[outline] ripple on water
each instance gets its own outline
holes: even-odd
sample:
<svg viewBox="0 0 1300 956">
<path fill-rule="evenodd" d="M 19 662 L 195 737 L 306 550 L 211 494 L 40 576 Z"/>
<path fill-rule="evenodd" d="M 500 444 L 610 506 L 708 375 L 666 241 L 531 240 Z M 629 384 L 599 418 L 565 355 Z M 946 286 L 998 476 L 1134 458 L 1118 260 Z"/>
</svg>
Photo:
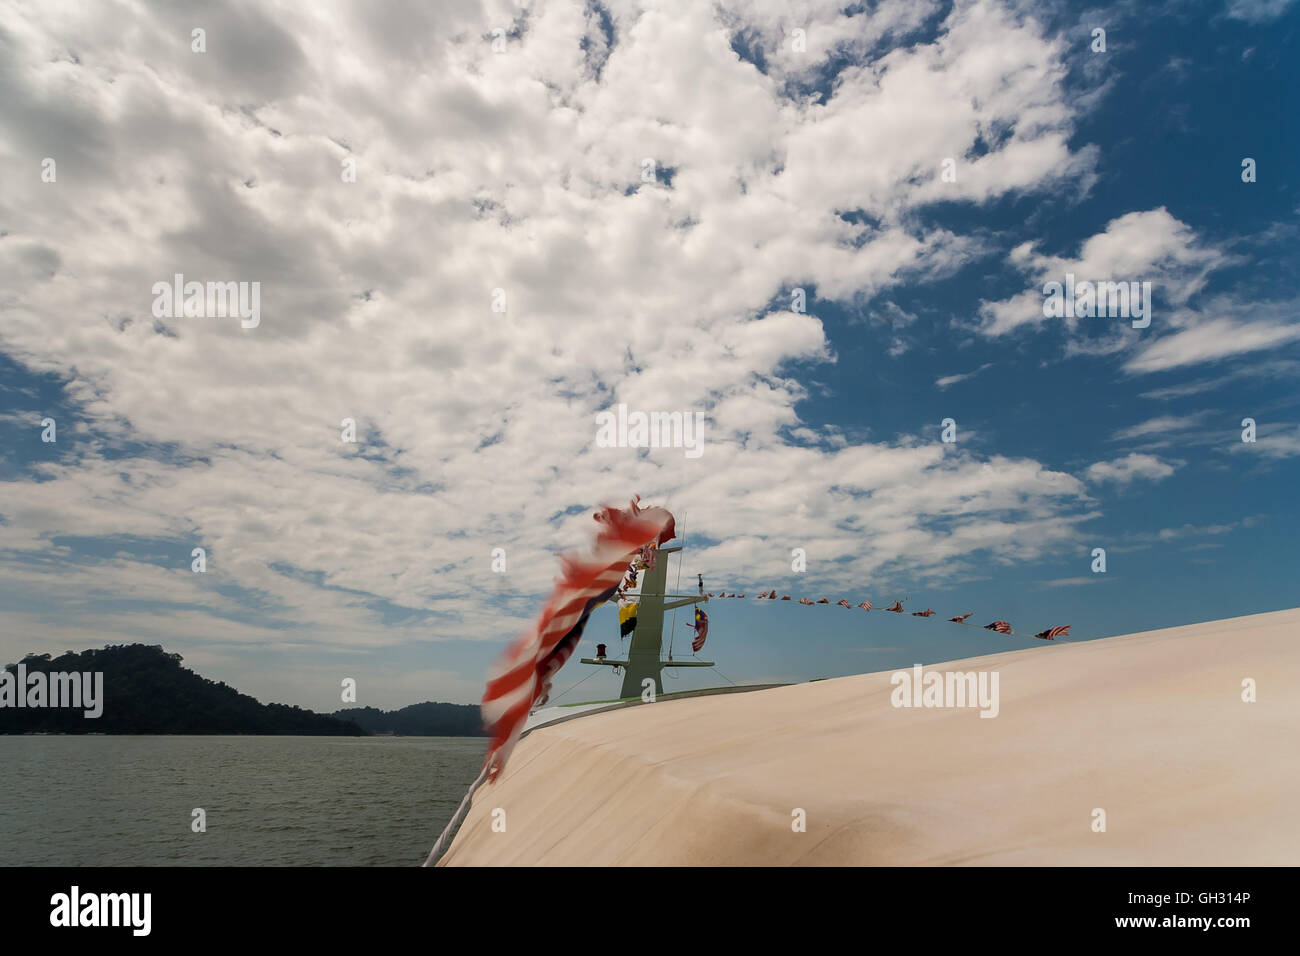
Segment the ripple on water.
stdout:
<svg viewBox="0 0 1300 956">
<path fill-rule="evenodd" d="M 0 850 L 0 865 L 418 865 L 479 771 L 486 744 L 481 738 L 415 738 L 0 736 L 0 815 L 7 838 Z M 191 811 L 200 806 L 207 812 L 207 833 L 191 832 Z"/>
</svg>

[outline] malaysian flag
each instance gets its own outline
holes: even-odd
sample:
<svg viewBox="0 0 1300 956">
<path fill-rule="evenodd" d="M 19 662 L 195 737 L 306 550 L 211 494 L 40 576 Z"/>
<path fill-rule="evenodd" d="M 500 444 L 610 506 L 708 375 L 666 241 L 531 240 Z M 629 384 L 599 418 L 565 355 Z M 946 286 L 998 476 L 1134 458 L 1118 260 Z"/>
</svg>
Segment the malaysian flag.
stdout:
<svg viewBox="0 0 1300 956">
<path fill-rule="evenodd" d="M 857 607 L 861 608 L 865 611 L 870 611 L 873 606 L 871 601 L 863 601 L 858 604 Z"/>
<path fill-rule="evenodd" d="M 519 737 L 531 708 L 547 698 L 553 677 L 574 652 L 592 609 L 613 597 L 632 557 L 675 537 L 675 523 L 672 514 L 663 508 L 642 508 L 636 498 L 626 511 L 607 506 L 594 516 L 601 526 L 589 556 L 563 556 L 562 573 L 533 628 L 513 641 L 492 667 L 482 703 L 483 720 L 492 738 L 484 765 L 489 781 L 497 777 Z"/>
<path fill-rule="evenodd" d="M 699 652 L 704 646 L 708 631 L 708 619 L 707 615 L 704 611 L 697 607 L 695 610 L 695 620 L 694 624 L 695 634 L 692 643 L 693 652 Z"/>
<path fill-rule="evenodd" d="M 1048 640 L 1053 640 L 1059 636 L 1068 636 L 1070 631 L 1070 625 L 1053 627 L 1038 633 L 1034 635 L 1035 637 Z"/>
<path fill-rule="evenodd" d="M 972 611 L 949 619 L 950 622 L 959 623 L 964 623 L 969 618 L 974 615 Z"/>
<path fill-rule="evenodd" d="M 989 629 L 1004 634 L 1011 632 L 1011 626 L 1008 622 L 999 620 L 984 626 L 984 629 Z"/>
<path fill-rule="evenodd" d="M 836 602 L 838 606 L 841 606 L 847 609 L 851 609 L 852 607 L 846 599 L 841 599 L 840 601 Z"/>
</svg>

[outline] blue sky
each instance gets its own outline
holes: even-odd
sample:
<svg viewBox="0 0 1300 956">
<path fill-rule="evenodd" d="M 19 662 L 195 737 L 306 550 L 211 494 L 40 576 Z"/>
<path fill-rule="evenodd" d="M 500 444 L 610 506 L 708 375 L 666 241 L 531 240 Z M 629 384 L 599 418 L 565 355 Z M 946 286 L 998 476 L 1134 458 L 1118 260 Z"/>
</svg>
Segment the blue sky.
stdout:
<svg viewBox="0 0 1300 956">
<path fill-rule="evenodd" d="M 591 508 L 638 494 L 675 511 L 687 545 L 683 583 L 704 571 L 709 589 L 905 603 L 939 612 L 936 620 L 785 604 L 714 602 L 708 654 L 730 681 L 803 680 L 983 654 L 1023 642 L 941 622 L 964 611 L 1029 632 L 1064 623 L 1086 639 L 1294 606 L 1300 440 L 1296 39 L 1295 3 L 1048 4 L 808 3 L 797 18 L 781 3 L 499 3 L 432 9 L 394 4 L 375 14 L 347 4 L 317 18 L 236 5 L 118 10 L 17 3 L 0 39 L 0 545 L 0 658 L 141 639 L 179 652 L 200 672 L 263 698 L 333 710 L 342 677 L 357 678 L 363 705 L 477 699 L 490 660 L 536 614 L 563 551 L 589 541 Z M 619 401 L 641 410 L 705 412 L 705 451 L 595 447 L 595 414 Z M 1042 285 L 1069 272 L 1090 280 L 1152 282 L 1151 326 L 1135 330 L 1125 317 L 1044 318 Z M 262 320 L 154 317 L 151 287 L 178 272 L 196 280 L 261 282 Z M 595 614 L 583 650 L 618 639 L 609 607 Z M 598 673 L 575 697 L 608 697 L 618 679 Z M 720 682 L 703 670 L 671 683 L 684 688 Z M 561 691 L 589 674 L 574 663 L 556 681 Z M 193 547 L 207 548 L 208 571 L 190 571 Z M 357 421 L 358 443 L 340 441 L 342 418 Z M 808 552 L 807 572 L 791 572 L 791 548 Z M 57 420 L 58 442 L 40 441 L 44 417 Z M 1107 549 L 1107 573 L 1090 572 L 1095 547 Z M 508 572 L 491 571 L 492 548 L 506 549 Z M 940 442 L 942 419 L 956 420 L 957 442 Z M 135 31 L 105 28 L 115 15 L 134 17 Z M 1257 421 L 1257 442 L 1241 441 L 1244 417 Z M 806 312 L 790 311 L 793 289 L 807 291 Z"/>
</svg>

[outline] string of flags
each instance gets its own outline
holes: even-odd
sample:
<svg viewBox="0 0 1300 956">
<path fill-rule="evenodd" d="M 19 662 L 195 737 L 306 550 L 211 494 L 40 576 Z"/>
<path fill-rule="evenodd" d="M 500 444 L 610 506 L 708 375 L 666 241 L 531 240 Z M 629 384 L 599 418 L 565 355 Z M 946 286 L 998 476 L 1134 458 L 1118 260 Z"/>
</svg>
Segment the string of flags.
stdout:
<svg viewBox="0 0 1300 956">
<path fill-rule="evenodd" d="M 996 620 L 982 626 L 968 623 L 968 619 L 973 616 L 973 611 L 946 619 L 948 622 L 990 630 L 1001 634 L 1050 640 L 1069 636 L 1071 625 L 1053 626 L 1032 635 L 1022 634 L 1013 630 L 1009 622 L 1002 620 Z M 864 600 L 855 605 L 844 598 L 832 603 L 828 598 L 821 598 L 815 601 L 801 596 L 796 602 L 803 606 L 822 605 L 840 606 L 849 609 L 858 608 L 870 612 L 874 606 L 870 600 Z M 709 598 L 730 599 L 746 598 L 744 593 L 716 593 L 710 592 L 704 595 Z M 894 600 L 891 605 L 881 610 L 901 614 L 906 613 L 901 600 Z M 911 616 L 926 618 L 934 617 L 937 612 L 929 608 L 910 612 Z M 777 600 L 777 590 L 763 592 L 758 595 L 758 600 Z M 782 595 L 779 600 L 794 601 L 791 595 Z"/>
</svg>

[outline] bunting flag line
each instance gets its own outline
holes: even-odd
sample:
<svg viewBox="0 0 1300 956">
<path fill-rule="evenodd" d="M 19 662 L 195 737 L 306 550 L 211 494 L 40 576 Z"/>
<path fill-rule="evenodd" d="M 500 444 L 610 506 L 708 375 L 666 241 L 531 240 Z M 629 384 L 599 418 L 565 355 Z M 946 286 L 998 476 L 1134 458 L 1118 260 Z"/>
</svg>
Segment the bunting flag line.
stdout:
<svg viewBox="0 0 1300 956">
<path fill-rule="evenodd" d="M 1054 640 L 1059 637 L 1069 637 L 1071 625 L 1053 627 L 1032 635 L 1022 634 L 1013 630 L 1007 621 L 998 620 L 981 627 L 983 629 L 1019 637 L 1032 637 L 1047 640 Z M 870 612 L 874 606 L 869 599 L 854 605 L 847 599 L 840 599 L 833 604 L 850 610 L 855 607 Z M 967 612 L 947 619 L 948 622 L 974 627 L 979 626 L 968 623 L 974 612 Z M 799 597 L 797 603 L 807 606 L 833 603 L 827 598 L 821 598 L 815 601 L 805 597 Z M 901 600 L 896 598 L 891 604 L 882 610 L 901 614 L 906 613 Z M 910 612 L 913 617 L 932 618 L 937 612 L 930 608 L 920 611 Z M 705 597 L 722 599 L 744 597 L 744 594 L 710 593 Z M 758 599 L 776 599 L 778 591 L 774 590 L 759 593 Z M 779 600 L 788 601 L 795 600 L 789 595 L 782 595 Z"/>
<path fill-rule="evenodd" d="M 522 731 L 530 710 L 547 700 L 554 676 L 575 651 L 592 609 L 615 596 L 632 560 L 652 568 L 656 549 L 675 536 L 674 516 L 664 508 L 644 508 L 635 497 L 626 510 L 605 506 L 593 516 L 600 525 L 591 553 L 584 556 L 567 555 L 561 558 L 562 572 L 534 627 L 514 640 L 493 665 L 481 705 L 483 720 L 491 738 L 484 764 L 488 783 L 497 779 Z"/>
</svg>

